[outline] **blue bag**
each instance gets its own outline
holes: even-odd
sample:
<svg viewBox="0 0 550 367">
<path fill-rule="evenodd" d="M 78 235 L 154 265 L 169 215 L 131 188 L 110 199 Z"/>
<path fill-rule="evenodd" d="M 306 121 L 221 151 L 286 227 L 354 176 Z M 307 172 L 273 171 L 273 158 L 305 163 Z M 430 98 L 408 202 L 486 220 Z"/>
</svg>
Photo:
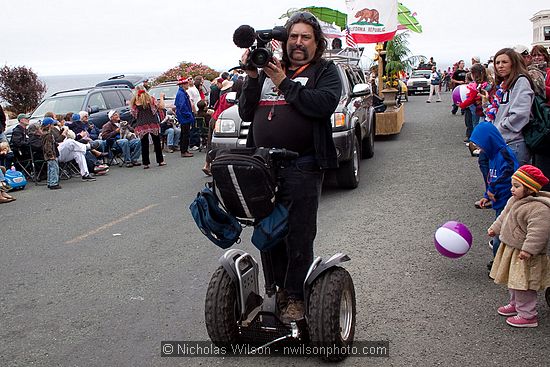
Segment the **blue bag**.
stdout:
<svg viewBox="0 0 550 367">
<path fill-rule="evenodd" d="M 220 207 L 218 199 L 210 189 L 207 187 L 198 193 L 196 198 L 191 204 L 189 208 L 194 219 L 201 232 L 215 244 L 223 249 L 229 248 L 241 239 L 239 238 L 242 228 L 236 218 L 225 211 Z"/>
<path fill-rule="evenodd" d="M 287 208 L 283 204 L 278 203 L 270 214 L 256 224 L 253 233 L 251 240 L 255 247 L 262 251 L 267 251 L 287 236 L 289 229 L 288 221 L 289 213 Z"/>
<path fill-rule="evenodd" d="M 14 190 L 20 190 L 24 189 L 27 183 L 27 181 L 25 177 L 22 172 L 15 170 L 10 169 L 5 171 L 7 172 L 4 174 L 6 183 Z"/>
</svg>

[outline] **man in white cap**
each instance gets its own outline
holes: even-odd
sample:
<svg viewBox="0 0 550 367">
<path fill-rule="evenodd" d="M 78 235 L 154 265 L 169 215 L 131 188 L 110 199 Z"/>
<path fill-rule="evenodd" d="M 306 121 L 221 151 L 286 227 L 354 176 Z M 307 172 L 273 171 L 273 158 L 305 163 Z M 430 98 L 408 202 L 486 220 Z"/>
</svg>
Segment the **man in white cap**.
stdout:
<svg viewBox="0 0 550 367">
<path fill-rule="evenodd" d="M 530 77 L 533 82 L 534 86 L 533 91 L 534 89 L 535 94 L 540 96 L 546 99 L 545 81 L 545 77 L 546 77 L 542 71 L 532 63 L 532 58 L 529 51 L 528 47 L 519 44 L 513 47 L 514 51 L 518 53 L 522 56 L 528 71 Z"/>
<path fill-rule="evenodd" d="M 112 110 L 108 112 L 109 121 L 103 125 L 100 136 L 104 140 L 114 142 L 110 145 L 116 144 L 122 151 L 124 158 L 124 163 L 126 167 L 140 166 L 138 161 L 141 154 L 141 144 L 139 139 L 135 139 L 129 140 L 120 138 L 121 120 L 119 113 L 115 110 Z"/>
</svg>

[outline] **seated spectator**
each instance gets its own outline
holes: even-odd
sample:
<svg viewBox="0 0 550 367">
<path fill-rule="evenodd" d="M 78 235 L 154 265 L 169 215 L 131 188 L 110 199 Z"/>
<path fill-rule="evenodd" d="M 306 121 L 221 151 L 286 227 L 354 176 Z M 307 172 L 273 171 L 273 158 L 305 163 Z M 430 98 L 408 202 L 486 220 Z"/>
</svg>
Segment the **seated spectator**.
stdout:
<svg viewBox="0 0 550 367">
<path fill-rule="evenodd" d="M 43 159 L 42 131 L 39 124 L 34 123 L 28 125 L 27 130 L 28 138 L 28 142 L 32 150 L 34 159 Z"/>
<path fill-rule="evenodd" d="M 108 155 L 100 152 L 104 142 L 85 139 L 79 141 L 87 146 L 87 150 L 85 154 L 86 163 L 89 171 L 93 172 L 98 175 L 102 175 L 107 173 L 109 167 L 101 163 L 98 158 Z M 53 125 L 58 129 L 59 121 L 56 121 L 56 115 L 52 112 L 46 112 L 43 119 L 42 124 L 46 118 L 52 118 L 54 121 Z M 75 139 L 76 136 L 74 132 L 70 131 L 67 127 L 68 132 L 64 134 L 63 133 L 64 137 L 71 139 Z M 87 114 L 86 112 L 82 111 L 83 114 Z M 87 125 L 84 126 L 87 128 Z"/>
<path fill-rule="evenodd" d="M 87 146 L 72 139 L 68 139 L 64 138 L 58 145 L 59 154 L 58 161 L 62 163 L 66 162 L 70 162 L 71 160 L 75 160 L 79 168 L 81 176 L 83 181 L 95 181 L 94 177 L 90 175 L 88 166 L 85 155 L 87 150 Z"/>
<path fill-rule="evenodd" d="M 13 163 L 14 155 L 10 148 L 9 143 L 6 141 L 0 141 L 0 166 L 9 167 L 11 167 Z"/>
<path fill-rule="evenodd" d="M 160 126 L 162 134 L 167 136 L 167 148 L 164 150 L 169 153 L 172 153 L 179 150 L 179 145 L 181 130 L 178 123 L 175 118 L 173 110 L 168 110 L 166 116 L 161 122 Z"/>
<path fill-rule="evenodd" d="M 99 136 L 101 132 L 101 130 L 97 128 L 97 127 L 94 123 L 90 122 L 88 124 L 88 128 L 87 130 L 90 138 L 95 141 L 100 140 Z"/>
<path fill-rule="evenodd" d="M 6 169 L 4 166 L 0 166 L 0 204 L 5 203 L 11 202 L 16 200 L 14 197 L 6 193 L 10 189 L 11 189 L 7 183 L 6 183 L 4 175 L 6 173 Z"/>
<path fill-rule="evenodd" d="M 120 137 L 121 127 L 121 121 L 119 113 L 115 110 L 111 110 L 108 114 L 109 120 L 102 128 L 100 135 L 103 140 L 113 140 L 123 153 L 125 165 L 127 167 L 139 166 L 141 163 L 138 161 L 141 154 L 141 143 L 139 139 L 135 138 L 130 140 Z M 128 126 L 132 133 L 133 132 L 132 128 Z"/>
<path fill-rule="evenodd" d="M 75 140 L 81 143 L 86 144 L 90 143 L 95 141 L 95 144 L 91 144 L 92 148 L 89 152 L 96 158 L 101 158 L 108 155 L 108 153 L 104 153 L 106 143 L 98 139 L 97 141 L 93 139 L 88 131 L 89 127 L 88 117 L 88 113 L 85 111 L 81 111 L 77 114 L 72 114 L 72 122 L 69 128 L 73 131 L 76 136 Z M 92 159 L 96 166 L 97 164 L 97 159 Z"/>
<path fill-rule="evenodd" d="M 30 158 L 29 143 L 29 138 L 27 130 L 29 123 L 29 115 L 25 114 L 19 114 L 17 117 L 18 125 L 13 128 L 10 144 L 12 148 L 19 157 L 24 158 Z"/>
<path fill-rule="evenodd" d="M 70 112 L 65 115 L 60 114 L 56 116 L 57 124 L 53 126 L 63 133 L 66 138 L 72 139 L 74 140 L 76 136 L 73 131 L 69 129 L 71 118 L 73 114 L 74 113 Z"/>
</svg>

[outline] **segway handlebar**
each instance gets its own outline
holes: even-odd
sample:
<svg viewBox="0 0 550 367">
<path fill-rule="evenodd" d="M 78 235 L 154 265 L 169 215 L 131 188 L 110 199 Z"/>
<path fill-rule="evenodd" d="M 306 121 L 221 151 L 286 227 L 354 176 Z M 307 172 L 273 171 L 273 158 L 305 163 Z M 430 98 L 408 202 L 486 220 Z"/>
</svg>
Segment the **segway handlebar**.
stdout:
<svg viewBox="0 0 550 367">
<path fill-rule="evenodd" d="M 295 159 L 299 157 L 299 153 L 283 148 L 273 148 L 269 149 L 269 154 L 272 158 L 274 160 L 291 160 Z"/>
</svg>

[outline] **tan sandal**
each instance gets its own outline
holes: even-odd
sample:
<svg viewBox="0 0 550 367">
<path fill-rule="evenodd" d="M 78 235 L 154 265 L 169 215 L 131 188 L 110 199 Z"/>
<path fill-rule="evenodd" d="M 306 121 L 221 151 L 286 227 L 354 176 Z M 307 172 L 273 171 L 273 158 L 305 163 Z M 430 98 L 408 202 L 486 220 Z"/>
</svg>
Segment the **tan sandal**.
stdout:
<svg viewBox="0 0 550 367">
<path fill-rule="evenodd" d="M 5 192 L 2 192 L 0 193 L 2 197 L 13 200 L 17 200 L 12 196 L 10 195 Z"/>
<path fill-rule="evenodd" d="M 0 204 L 6 203 L 14 201 L 14 199 L 9 199 L 2 196 L 0 196 Z"/>
</svg>

